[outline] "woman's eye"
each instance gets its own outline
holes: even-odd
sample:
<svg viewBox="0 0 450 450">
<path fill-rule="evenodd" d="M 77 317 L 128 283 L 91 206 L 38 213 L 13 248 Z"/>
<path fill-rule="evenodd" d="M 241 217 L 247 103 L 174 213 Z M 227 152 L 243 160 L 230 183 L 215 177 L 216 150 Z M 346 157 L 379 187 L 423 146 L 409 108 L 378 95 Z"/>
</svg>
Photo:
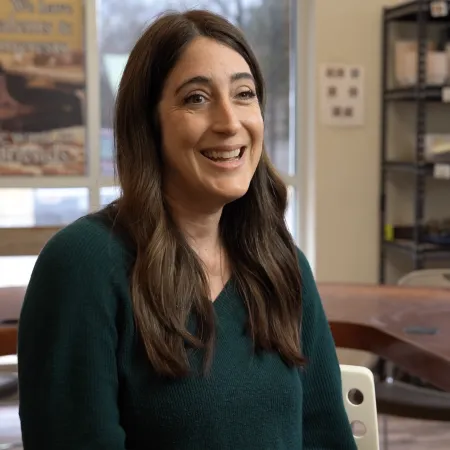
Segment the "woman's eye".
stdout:
<svg viewBox="0 0 450 450">
<path fill-rule="evenodd" d="M 256 96 L 256 95 L 252 90 L 249 90 L 241 92 L 238 95 L 238 97 L 245 100 L 249 100 L 255 98 Z"/>
<path fill-rule="evenodd" d="M 185 99 L 185 103 L 188 104 L 201 104 L 205 101 L 205 97 L 203 95 L 199 94 L 192 94 Z"/>
</svg>

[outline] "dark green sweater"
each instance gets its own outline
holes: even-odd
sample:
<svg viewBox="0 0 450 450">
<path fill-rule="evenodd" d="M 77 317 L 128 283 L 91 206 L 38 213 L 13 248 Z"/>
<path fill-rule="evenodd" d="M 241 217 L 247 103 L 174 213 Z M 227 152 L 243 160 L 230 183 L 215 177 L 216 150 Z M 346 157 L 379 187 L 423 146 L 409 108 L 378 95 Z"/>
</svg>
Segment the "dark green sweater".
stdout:
<svg viewBox="0 0 450 450">
<path fill-rule="evenodd" d="M 332 338 L 310 268 L 303 254 L 299 253 L 304 285 L 303 350 L 309 362 L 305 370 L 288 368 L 276 353 L 253 355 L 251 341 L 243 331 L 247 312 L 230 281 L 214 304 L 217 320 L 217 339 L 214 362 L 209 377 L 194 375 L 186 379 L 167 381 L 157 376 L 149 364 L 141 341 L 134 325 L 128 278 L 130 263 L 125 247 L 96 217 L 85 217 L 65 228 L 52 238 L 40 254 L 29 284 L 20 319 L 19 345 L 20 412 L 25 450 L 215 450 L 250 450 L 333 449 L 352 450 L 356 448 L 342 401 L 340 373 Z"/>
</svg>

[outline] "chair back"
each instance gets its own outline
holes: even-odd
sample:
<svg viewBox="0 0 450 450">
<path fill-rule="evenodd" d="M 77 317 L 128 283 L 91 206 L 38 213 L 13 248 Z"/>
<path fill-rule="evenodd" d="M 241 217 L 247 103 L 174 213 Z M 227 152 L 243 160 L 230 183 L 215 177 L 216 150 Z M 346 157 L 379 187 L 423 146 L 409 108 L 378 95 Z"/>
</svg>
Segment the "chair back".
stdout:
<svg viewBox="0 0 450 450">
<path fill-rule="evenodd" d="M 398 285 L 404 286 L 408 286 L 446 288 L 450 288 L 450 269 L 444 269 L 426 269 L 413 271 L 409 273 L 404 276 L 398 281 Z"/>
<path fill-rule="evenodd" d="M 341 371 L 344 404 L 349 420 L 351 424 L 358 450 L 379 450 L 379 443 L 378 424 L 376 402 L 374 379 L 372 372 L 367 367 L 344 365 L 340 365 Z"/>
</svg>

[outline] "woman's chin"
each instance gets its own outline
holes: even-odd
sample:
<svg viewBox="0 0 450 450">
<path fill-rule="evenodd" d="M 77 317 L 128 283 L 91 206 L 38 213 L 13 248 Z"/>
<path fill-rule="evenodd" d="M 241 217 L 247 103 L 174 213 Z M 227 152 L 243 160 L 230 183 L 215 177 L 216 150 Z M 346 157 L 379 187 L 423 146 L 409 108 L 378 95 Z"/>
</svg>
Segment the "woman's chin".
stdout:
<svg viewBox="0 0 450 450">
<path fill-rule="evenodd" d="M 215 189 L 211 189 L 210 194 L 216 198 L 217 198 L 219 202 L 223 203 L 224 205 L 232 202 L 244 196 L 247 192 L 249 187 L 249 183 L 245 184 L 233 185 L 226 186 L 222 186 L 219 190 L 216 186 Z"/>
</svg>

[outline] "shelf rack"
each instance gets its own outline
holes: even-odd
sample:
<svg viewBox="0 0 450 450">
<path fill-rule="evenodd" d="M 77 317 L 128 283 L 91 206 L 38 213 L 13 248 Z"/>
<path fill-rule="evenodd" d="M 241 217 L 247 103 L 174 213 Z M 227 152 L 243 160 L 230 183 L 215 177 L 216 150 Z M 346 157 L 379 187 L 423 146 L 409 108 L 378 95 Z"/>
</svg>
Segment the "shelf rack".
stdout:
<svg viewBox="0 0 450 450">
<path fill-rule="evenodd" d="M 387 252 L 393 249 L 411 256 L 414 270 L 422 269 L 428 259 L 437 260 L 450 259 L 450 246 L 432 244 L 425 241 L 423 237 L 425 204 L 425 187 L 426 179 L 435 173 L 435 165 L 425 159 L 425 137 L 427 129 L 427 106 L 431 103 L 450 103 L 450 86 L 427 86 L 427 43 L 431 23 L 450 24 L 450 0 L 415 0 L 391 7 L 384 8 L 382 26 L 382 95 L 381 128 L 381 162 L 380 217 L 379 284 L 386 283 L 386 262 Z M 388 173 L 409 173 L 414 179 L 414 216 L 412 226 L 412 240 L 387 240 L 385 234 L 387 215 L 386 207 L 387 201 L 386 187 Z M 389 84 L 390 36 L 390 27 L 399 22 L 409 22 L 416 27 L 418 48 L 417 69 L 417 84 L 412 87 L 391 88 Z M 416 106 L 415 125 L 415 159 L 411 161 L 389 160 L 388 155 L 388 109 L 393 103 L 410 102 Z"/>
</svg>

